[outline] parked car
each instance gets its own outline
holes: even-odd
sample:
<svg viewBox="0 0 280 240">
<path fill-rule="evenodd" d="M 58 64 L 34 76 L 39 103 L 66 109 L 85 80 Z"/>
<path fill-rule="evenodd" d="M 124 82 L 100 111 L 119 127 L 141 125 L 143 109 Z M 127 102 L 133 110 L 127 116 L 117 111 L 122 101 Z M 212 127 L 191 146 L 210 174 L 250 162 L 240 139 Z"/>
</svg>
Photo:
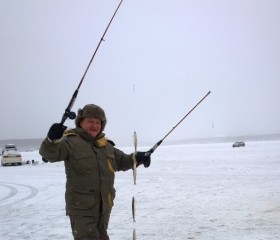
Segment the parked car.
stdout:
<svg viewBox="0 0 280 240">
<path fill-rule="evenodd" d="M 242 141 L 238 142 L 236 142 L 231 146 L 234 147 L 245 147 L 245 143 Z"/>
<path fill-rule="evenodd" d="M 11 165 L 22 165 L 22 158 L 21 154 L 17 149 L 16 145 L 12 144 L 6 144 L 2 152 L 1 160 L 1 164 L 2 166 Z"/>
</svg>

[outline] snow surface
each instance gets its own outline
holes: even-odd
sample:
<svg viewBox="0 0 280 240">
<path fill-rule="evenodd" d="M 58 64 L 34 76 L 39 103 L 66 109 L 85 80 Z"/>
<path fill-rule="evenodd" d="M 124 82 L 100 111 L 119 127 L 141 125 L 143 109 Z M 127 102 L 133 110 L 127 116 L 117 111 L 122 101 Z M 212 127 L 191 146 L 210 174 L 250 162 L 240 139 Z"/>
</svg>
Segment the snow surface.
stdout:
<svg viewBox="0 0 280 240">
<path fill-rule="evenodd" d="M 152 165 L 146 169 L 142 166 L 137 169 L 137 186 L 133 185 L 132 171 L 116 173 L 116 185 L 117 195 L 111 217 L 109 228 L 110 240 L 122 240 L 131 239 L 135 227 L 138 240 L 186 240 L 190 239 L 201 240 L 259 240 L 280 239 L 280 141 L 255 142 L 246 142 L 246 148 L 233 148 L 231 143 L 196 144 L 165 146 L 160 146 L 152 156 Z M 23 160 L 32 160 L 39 161 L 37 165 L 29 165 L 5 167 L 0 167 L 0 240 L 16 240 L 32 239 L 41 240 L 54 239 L 67 240 L 72 239 L 69 219 L 65 214 L 64 192 L 65 188 L 65 176 L 63 163 L 43 163 L 38 151 L 22 152 Z M 132 220 L 131 201 L 134 195 L 136 202 L 136 224 Z M 134 148 L 121 148 L 128 153 L 132 152 Z M 149 148 L 140 148 L 146 150 Z"/>
</svg>

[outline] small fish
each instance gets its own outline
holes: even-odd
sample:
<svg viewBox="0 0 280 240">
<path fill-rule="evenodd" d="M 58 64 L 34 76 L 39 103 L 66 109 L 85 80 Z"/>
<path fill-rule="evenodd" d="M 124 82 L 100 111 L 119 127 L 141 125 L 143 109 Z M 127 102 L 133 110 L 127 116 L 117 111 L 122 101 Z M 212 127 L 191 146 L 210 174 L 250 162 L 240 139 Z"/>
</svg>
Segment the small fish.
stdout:
<svg viewBox="0 0 280 240">
<path fill-rule="evenodd" d="M 133 177 L 134 185 L 136 185 L 136 178 L 137 174 L 136 165 L 136 160 L 134 157 L 133 172 Z M 137 152 L 137 135 L 135 131 L 134 132 L 134 141 L 135 155 Z"/>
<path fill-rule="evenodd" d="M 136 202 L 134 196 L 132 199 L 132 209 L 133 223 L 137 222 L 136 221 L 135 218 L 136 206 Z"/>
<path fill-rule="evenodd" d="M 133 168 L 133 177 L 134 185 L 136 185 L 136 178 L 137 172 L 136 168 L 136 164 L 134 161 Z"/>
<path fill-rule="evenodd" d="M 133 233 L 133 240 L 136 240 L 136 230 L 134 228 Z"/>
<path fill-rule="evenodd" d="M 135 153 L 137 150 L 137 135 L 135 130 L 134 132 L 134 143 Z"/>
</svg>

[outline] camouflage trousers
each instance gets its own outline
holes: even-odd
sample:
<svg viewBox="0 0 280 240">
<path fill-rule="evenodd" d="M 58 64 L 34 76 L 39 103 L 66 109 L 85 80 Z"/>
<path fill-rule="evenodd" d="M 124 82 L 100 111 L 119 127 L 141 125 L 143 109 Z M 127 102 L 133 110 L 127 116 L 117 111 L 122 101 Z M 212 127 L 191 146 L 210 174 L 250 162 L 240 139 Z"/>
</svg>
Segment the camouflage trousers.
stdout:
<svg viewBox="0 0 280 240">
<path fill-rule="evenodd" d="M 107 231 L 110 214 L 106 216 L 102 216 L 98 219 L 95 219 L 95 217 L 90 216 L 76 216 L 72 215 L 68 217 L 70 217 L 72 232 L 73 235 L 75 240 L 110 240 L 109 235 L 108 237 Z"/>
</svg>

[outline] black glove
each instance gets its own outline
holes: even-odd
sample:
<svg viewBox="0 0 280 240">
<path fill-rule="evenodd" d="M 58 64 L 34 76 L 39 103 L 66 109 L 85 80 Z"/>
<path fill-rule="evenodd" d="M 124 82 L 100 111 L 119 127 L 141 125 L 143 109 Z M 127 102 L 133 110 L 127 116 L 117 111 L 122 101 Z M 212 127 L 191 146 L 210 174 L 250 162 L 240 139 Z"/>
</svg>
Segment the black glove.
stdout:
<svg viewBox="0 0 280 240">
<path fill-rule="evenodd" d="M 136 159 L 138 165 L 139 163 L 139 165 L 143 163 L 144 167 L 146 167 L 146 168 L 150 166 L 151 160 L 150 154 L 151 155 L 149 152 L 137 152 L 135 157 Z"/>
<path fill-rule="evenodd" d="M 46 163 L 49 161 L 43 157 L 42 156 L 42 160 L 45 164 Z"/>
<path fill-rule="evenodd" d="M 53 141 L 57 140 L 62 138 L 63 134 L 67 127 L 63 125 L 60 123 L 54 123 L 50 128 L 47 135 L 50 140 Z"/>
</svg>

